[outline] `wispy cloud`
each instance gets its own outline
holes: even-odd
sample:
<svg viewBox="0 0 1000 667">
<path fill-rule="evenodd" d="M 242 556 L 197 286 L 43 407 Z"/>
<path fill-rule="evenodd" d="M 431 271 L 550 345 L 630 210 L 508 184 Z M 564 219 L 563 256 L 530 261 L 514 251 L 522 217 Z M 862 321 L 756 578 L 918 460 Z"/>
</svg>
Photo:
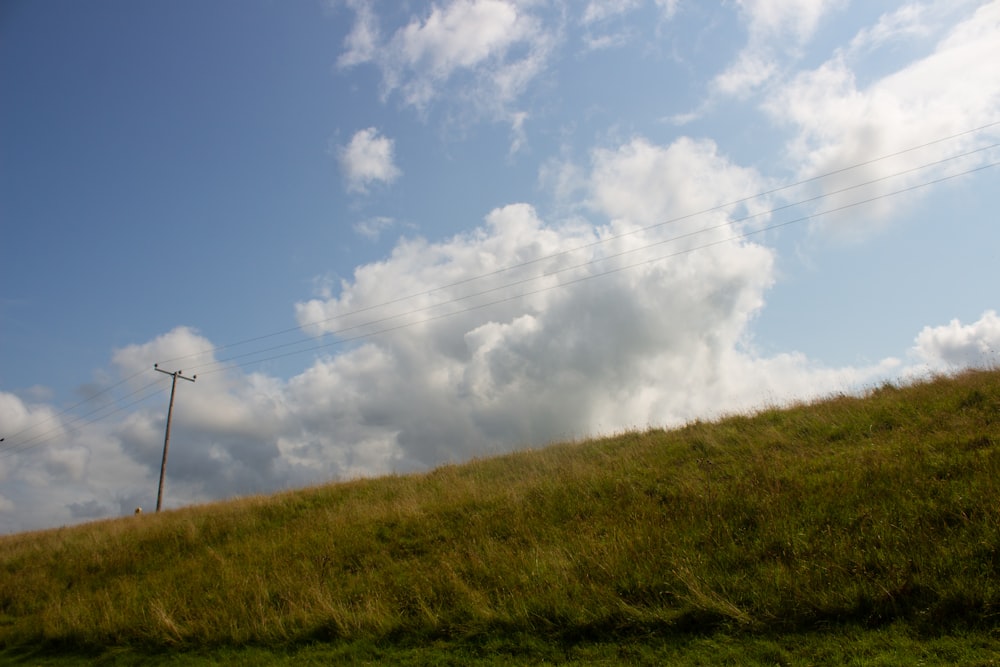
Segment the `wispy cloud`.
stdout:
<svg viewBox="0 0 1000 667">
<path fill-rule="evenodd" d="M 952 27 L 926 56 L 864 86 L 860 86 L 846 52 L 841 52 L 814 70 L 802 72 L 775 90 L 763 108 L 780 124 L 791 125 L 796 131 L 787 150 L 805 178 L 829 172 L 982 126 L 1000 119 L 1000 79 L 996 75 L 995 63 L 1000 62 L 1000 0 L 980 6 L 972 16 Z M 987 132 L 970 134 L 889 160 L 882 160 L 838 178 L 824 179 L 822 192 L 830 193 L 853 183 L 879 178 L 997 141 L 997 127 Z M 996 151 L 977 154 L 953 163 L 881 182 L 862 192 L 864 196 L 874 196 L 962 168 L 972 168 L 996 157 Z M 865 226 L 841 217 L 819 224 L 841 237 L 864 238 L 885 223 L 898 208 L 889 202 L 875 207 Z M 841 199 L 834 197 L 824 201 L 826 208 L 833 208 Z M 851 198 L 861 197 L 861 191 L 851 191 Z"/>
<path fill-rule="evenodd" d="M 813 36 L 821 18 L 826 14 L 844 5 L 844 0 L 738 0 L 747 28 L 748 36 L 746 46 L 726 69 L 715 77 L 712 87 L 723 95 L 743 96 L 752 92 L 771 79 L 779 70 L 779 65 L 782 59 L 792 55 Z"/>
<path fill-rule="evenodd" d="M 643 4 L 643 0 L 592 0 L 587 4 L 580 21 L 585 25 L 605 20 L 611 17 L 620 15 L 636 9 Z"/>
<path fill-rule="evenodd" d="M 925 2 L 912 2 L 904 4 L 893 11 L 884 13 L 875 24 L 858 32 L 846 50 L 850 55 L 859 57 L 888 44 L 910 39 L 923 39 L 938 33 L 952 24 L 954 13 L 967 10 L 969 5 L 974 4 L 974 0 L 930 0 Z"/>
<path fill-rule="evenodd" d="M 355 232 L 371 241 L 377 240 L 383 232 L 391 228 L 396 223 L 393 218 L 385 216 L 375 216 L 358 222 L 354 224 L 353 228 Z"/>
<path fill-rule="evenodd" d="M 514 137 L 512 151 L 517 153 L 524 141 L 523 121 L 525 114 L 516 103 L 545 68 L 560 37 L 558 12 L 549 11 L 548 23 L 536 3 L 524 0 L 452 0 L 442 5 L 432 4 L 430 10 L 382 37 L 376 18 L 366 3 L 357 0 L 349 4 L 355 9 L 355 23 L 345 42 L 345 49 L 337 62 L 343 69 L 370 62 L 381 70 L 383 99 L 399 94 L 404 104 L 422 113 L 439 103 L 459 109 L 462 117 L 510 123 Z"/>
<path fill-rule="evenodd" d="M 587 51 L 596 51 L 626 46 L 638 38 L 636 28 L 625 21 L 627 16 L 652 4 L 656 7 L 661 21 L 668 21 L 676 14 L 679 0 L 656 0 L 653 4 L 646 0 L 591 0 L 584 9 L 578 20 L 583 29 L 581 37 Z"/>
<path fill-rule="evenodd" d="M 370 0 L 349 0 L 347 4 L 355 11 L 355 21 L 352 29 L 345 39 L 344 44 L 344 50 L 337 60 L 338 67 L 347 68 L 372 61 L 376 56 L 381 37 L 379 27 L 378 18 L 373 10 Z"/>
</svg>

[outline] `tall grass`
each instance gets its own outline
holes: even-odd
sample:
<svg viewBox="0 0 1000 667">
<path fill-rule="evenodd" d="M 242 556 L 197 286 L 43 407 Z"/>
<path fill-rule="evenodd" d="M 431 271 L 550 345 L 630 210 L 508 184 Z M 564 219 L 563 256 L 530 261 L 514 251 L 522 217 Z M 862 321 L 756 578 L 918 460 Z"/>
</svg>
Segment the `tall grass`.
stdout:
<svg viewBox="0 0 1000 667">
<path fill-rule="evenodd" d="M 438 640 L 540 637 L 563 641 L 698 635 L 715 631 L 769 633 L 905 623 L 917 635 L 1000 628 L 1000 372 L 969 372 L 905 387 L 886 385 L 860 398 L 846 396 L 666 431 L 631 432 L 607 439 L 561 445 L 438 469 L 425 474 L 358 481 L 49 531 L 0 537 L 0 647 L 48 644 L 78 651 L 120 645 L 149 648 L 316 642 L 389 641 L 405 644 Z"/>
</svg>

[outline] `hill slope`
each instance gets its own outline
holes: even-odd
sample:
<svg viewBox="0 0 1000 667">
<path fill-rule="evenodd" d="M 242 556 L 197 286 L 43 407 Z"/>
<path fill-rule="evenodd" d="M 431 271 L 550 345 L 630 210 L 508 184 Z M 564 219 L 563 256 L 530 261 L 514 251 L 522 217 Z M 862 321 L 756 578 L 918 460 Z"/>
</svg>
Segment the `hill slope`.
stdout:
<svg viewBox="0 0 1000 667">
<path fill-rule="evenodd" d="M 360 481 L 0 539 L 0 648 L 46 645 L 64 651 L 101 651 L 116 645 L 147 651 L 247 644 L 285 646 L 314 642 L 416 644 L 439 641 L 512 646 L 520 642 L 643 641 L 649 638 L 801 632 L 825 628 L 870 628 L 899 623 L 918 636 L 947 632 L 993 632 L 1000 621 L 1000 372 L 971 372 L 902 388 L 887 385 L 862 398 L 843 397 L 668 431 L 657 430 L 503 456 L 415 475 Z"/>
</svg>

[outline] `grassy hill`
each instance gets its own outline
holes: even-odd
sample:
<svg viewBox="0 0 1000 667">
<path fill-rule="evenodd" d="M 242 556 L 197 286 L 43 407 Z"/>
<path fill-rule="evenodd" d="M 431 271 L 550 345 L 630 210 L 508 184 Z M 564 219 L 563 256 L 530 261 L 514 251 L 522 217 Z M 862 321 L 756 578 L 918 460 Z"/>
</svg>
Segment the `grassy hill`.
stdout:
<svg viewBox="0 0 1000 667">
<path fill-rule="evenodd" d="M 844 397 L 663 431 L 637 432 L 444 467 L 425 474 L 381 478 L 0 538 L 0 660 L 12 664 L 70 664 L 83 659 L 109 664 L 288 664 L 377 661 L 418 664 L 517 663 L 804 664 L 999 664 L 1000 646 L 1000 372 L 969 372 L 905 387 L 886 385 L 862 397 Z"/>
</svg>

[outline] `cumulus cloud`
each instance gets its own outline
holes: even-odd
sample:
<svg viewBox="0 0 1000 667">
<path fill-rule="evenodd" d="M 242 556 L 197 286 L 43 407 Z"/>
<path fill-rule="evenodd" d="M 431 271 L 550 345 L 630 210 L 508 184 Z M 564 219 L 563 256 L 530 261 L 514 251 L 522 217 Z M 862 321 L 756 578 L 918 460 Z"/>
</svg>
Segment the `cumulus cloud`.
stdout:
<svg viewBox="0 0 1000 667">
<path fill-rule="evenodd" d="M 210 490 L 217 498 L 271 488 L 271 481 L 277 476 L 299 481 L 315 479 L 314 472 L 289 464 L 277 440 L 291 411 L 284 401 L 284 383 L 260 373 L 247 374 L 217 359 L 211 343 L 191 329 L 180 327 L 145 344 L 129 346 L 116 352 L 113 360 L 125 372 L 132 372 L 133 366 L 149 365 L 151 359 L 175 359 L 169 368 L 184 366 L 186 375 L 196 376 L 196 383 L 178 388 L 175 403 L 176 424 L 172 428 L 171 438 L 199 443 L 197 447 L 171 447 L 170 470 L 190 488 L 180 493 L 181 497 Z M 154 455 L 161 446 L 164 414 L 159 410 L 137 414 L 121 433 L 124 451 L 137 463 L 158 469 L 158 461 Z M 292 452 L 309 445 L 296 438 L 288 438 L 285 451 Z M 163 375 L 162 382 L 169 386 L 170 379 Z"/>
<path fill-rule="evenodd" d="M 636 138 L 614 149 L 594 150 L 590 192 L 590 204 L 613 221 L 623 220 L 645 226 L 698 212 L 716 208 L 728 202 L 746 199 L 766 189 L 766 181 L 753 170 L 735 165 L 721 155 L 715 142 L 682 137 L 668 146 L 655 145 L 642 138 Z M 670 230 L 675 236 L 678 229 L 705 229 L 710 216 L 700 216 L 670 225 Z M 763 200 L 751 205 L 755 212 L 761 212 L 765 206 Z M 706 239 L 704 235 L 691 241 L 702 245 Z M 725 219 L 726 211 L 719 210 L 714 217 Z"/>
<path fill-rule="evenodd" d="M 934 327 L 927 326 L 917 336 L 911 352 L 913 356 L 933 371 L 949 371 L 965 368 L 996 368 L 1000 359 L 1000 318 L 994 310 L 984 312 L 981 318 L 972 324 L 964 325 L 956 318 L 946 325 Z"/>
<path fill-rule="evenodd" d="M 26 404 L 12 394 L 0 392 L 0 421 L 6 429 L 5 443 L 0 444 L 0 479 L 4 479 L 5 493 L 0 502 L 0 532 L 10 532 L 73 522 L 83 519 L 117 514 L 121 503 L 131 503 L 136 492 L 143 487 L 147 494 L 153 483 L 143 467 L 135 465 L 124 455 L 114 431 L 116 426 L 61 414 L 51 406 Z"/>
<path fill-rule="evenodd" d="M 464 1 L 453 2 L 445 8 L 434 6 L 425 20 L 411 22 L 396 35 L 398 45 L 406 62 L 416 67 L 423 66 L 434 78 L 448 78 L 455 70 L 472 68 L 496 54 L 501 54 L 517 41 L 521 40 L 530 29 L 530 21 L 518 11 L 516 4 L 495 0 Z"/>
<path fill-rule="evenodd" d="M 402 241 L 387 260 L 359 267 L 334 298 L 299 303 L 298 321 L 315 324 L 334 337 L 374 334 L 364 346 L 334 357 L 341 365 L 365 357 L 367 364 L 353 363 L 345 387 L 376 387 L 378 391 L 340 392 L 338 421 L 360 435 L 372 428 L 395 444 L 400 466 L 423 466 L 526 444 L 650 424 L 667 424 L 790 397 L 791 391 L 824 392 L 886 370 L 882 368 L 833 370 L 813 369 L 796 355 L 761 359 L 747 345 L 748 328 L 774 278 L 774 256 L 768 248 L 736 238 L 743 229 L 722 211 L 667 225 L 656 224 L 680 215 L 712 208 L 759 190 L 763 181 L 754 171 L 734 165 L 711 142 L 682 139 L 664 147 L 639 137 L 617 147 L 594 151 L 586 183 L 590 211 L 605 222 L 594 226 L 577 219 L 548 223 L 527 203 L 494 209 L 480 228 L 434 244 L 417 238 Z"/>
<path fill-rule="evenodd" d="M 394 163 L 394 141 L 381 135 L 375 127 L 369 127 L 355 133 L 347 145 L 340 147 L 337 152 L 339 161 L 346 180 L 348 191 L 364 194 L 372 184 L 378 182 L 390 184 L 401 175 L 401 171 Z"/>
<path fill-rule="evenodd" d="M 989 124 L 1000 115 L 1000 83 L 993 64 L 1000 61 L 1000 2 L 994 1 L 980 7 L 970 16 L 951 28 L 926 56 L 866 85 L 859 85 L 848 52 L 841 52 L 815 69 L 801 73 L 775 91 L 763 108 L 779 123 L 792 126 L 796 131 L 787 151 L 805 178 L 827 173 Z M 996 142 L 997 128 L 988 131 L 970 134 L 878 162 L 823 180 L 821 192 L 828 195 L 847 186 L 889 176 Z M 981 165 L 996 158 L 996 153 L 983 152 L 940 166 L 899 176 L 824 202 L 825 209 L 850 201 L 875 196 Z M 823 223 L 826 229 L 846 238 L 861 238 L 878 229 L 897 207 L 896 202 L 882 201 L 862 223 L 842 216 Z M 879 20 L 895 24 L 902 18 Z M 866 32 L 863 41 L 874 39 Z"/>
<path fill-rule="evenodd" d="M 349 417 L 341 429 L 330 420 L 351 416 L 351 397 L 365 397 L 367 405 L 375 405 L 378 396 L 365 394 L 364 382 L 350 384 L 344 380 L 377 366 L 361 349 L 348 357 L 318 360 L 313 366 L 287 382 L 259 373 L 248 373 L 217 360 L 212 343 L 189 328 L 180 327 L 150 341 L 116 350 L 111 364 L 128 383 L 126 393 L 115 398 L 118 405 L 130 404 L 136 395 L 147 399 L 125 416 L 97 421 L 57 416 L 49 406 L 28 406 L 14 395 L 0 392 L 0 421 L 17 435 L 0 445 L 0 479 L 5 479 L 5 495 L 0 504 L 0 532 L 10 532 L 110 516 L 130 515 L 135 506 L 155 507 L 170 378 L 152 371 L 153 359 L 171 360 L 170 368 L 185 366 L 185 374 L 197 375 L 196 383 L 177 387 L 164 501 L 167 507 L 301 486 L 334 479 L 391 472 L 398 458 L 393 430 L 371 425 L 361 431 L 352 429 Z"/>
</svg>

